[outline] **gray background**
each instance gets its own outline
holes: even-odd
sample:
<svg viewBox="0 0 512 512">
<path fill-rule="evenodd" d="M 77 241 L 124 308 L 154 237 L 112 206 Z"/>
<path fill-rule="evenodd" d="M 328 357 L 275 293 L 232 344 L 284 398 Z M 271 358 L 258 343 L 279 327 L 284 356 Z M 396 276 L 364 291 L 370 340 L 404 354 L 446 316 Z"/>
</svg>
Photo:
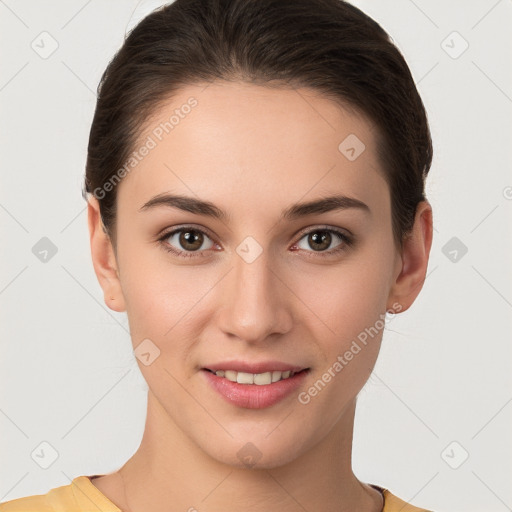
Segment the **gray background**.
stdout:
<svg viewBox="0 0 512 512">
<path fill-rule="evenodd" d="M 512 54 L 508 33 L 512 22 L 512 1 L 360 0 L 354 3 L 377 20 L 390 34 L 407 59 L 429 114 L 435 154 L 426 192 L 434 210 L 435 231 L 427 280 L 413 308 L 389 322 L 375 371 L 359 396 L 353 454 L 354 471 L 361 480 L 382 485 L 403 499 L 436 511 L 503 511 L 512 509 L 512 424 L 511 347 L 512 289 L 511 285 L 512 181 L 511 168 Z M 97 83 L 105 66 L 122 43 L 126 29 L 161 2 L 73 0 L 51 2 L 0 0 L 0 116 L 1 165 L 0 218 L 2 237 L 0 275 L 0 501 L 47 492 L 50 488 L 69 484 L 76 475 L 107 473 L 120 467 L 137 449 L 144 427 L 147 388 L 131 350 L 126 316 L 107 309 L 91 263 L 85 203 L 80 194 Z M 40 259 L 48 242 L 46 236 L 58 251 Z"/>
</svg>

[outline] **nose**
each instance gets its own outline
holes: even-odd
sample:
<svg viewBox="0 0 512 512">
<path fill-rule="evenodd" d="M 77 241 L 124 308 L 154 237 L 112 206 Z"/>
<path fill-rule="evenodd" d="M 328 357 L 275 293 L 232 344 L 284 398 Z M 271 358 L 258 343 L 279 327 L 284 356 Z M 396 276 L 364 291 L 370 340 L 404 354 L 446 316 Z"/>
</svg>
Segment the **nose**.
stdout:
<svg viewBox="0 0 512 512">
<path fill-rule="evenodd" d="M 263 251 L 254 261 L 248 262 L 235 253 L 233 259 L 234 267 L 226 278 L 222 292 L 222 308 L 219 315 L 220 327 L 225 334 L 252 344 L 264 341 L 273 334 L 282 334 L 288 332 L 292 327 L 292 313 L 289 308 L 292 295 L 278 271 L 269 265 L 268 251 Z"/>
</svg>

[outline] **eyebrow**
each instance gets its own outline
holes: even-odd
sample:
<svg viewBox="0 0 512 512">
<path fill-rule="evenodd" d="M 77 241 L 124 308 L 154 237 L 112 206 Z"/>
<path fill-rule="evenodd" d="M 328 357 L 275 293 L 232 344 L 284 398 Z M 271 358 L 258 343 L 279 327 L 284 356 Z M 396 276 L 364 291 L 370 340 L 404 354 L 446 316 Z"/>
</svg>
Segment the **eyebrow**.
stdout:
<svg viewBox="0 0 512 512">
<path fill-rule="evenodd" d="M 358 209 L 368 214 L 372 214 L 370 208 L 363 202 L 357 199 L 343 195 L 334 195 L 307 202 L 297 203 L 284 210 L 281 214 L 281 219 L 290 221 L 298 219 L 309 215 L 349 209 Z M 164 193 L 151 198 L 138 210 L 142 212 L 153 209 L 157 207 L 170 207 L 180 209 L 195 214 L 214 218 L 223 221 L 229 221 L 229 215 L 211 202 L 202 200 L 187 196 Z"/>
</svg>

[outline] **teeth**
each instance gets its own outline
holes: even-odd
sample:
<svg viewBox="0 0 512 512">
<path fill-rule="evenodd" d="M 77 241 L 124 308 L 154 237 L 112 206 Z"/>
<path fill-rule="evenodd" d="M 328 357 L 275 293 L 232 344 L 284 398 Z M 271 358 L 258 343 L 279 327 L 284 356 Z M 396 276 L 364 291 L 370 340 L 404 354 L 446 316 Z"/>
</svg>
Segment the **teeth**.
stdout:
<svg viewBox="0 0 512 512">
<path fill-rule="evenodd" d="M 255 374 L 243 372 L 238 372 L 230 370 L 219 370 L 214 373 L 219 377 L 223 377 L 233 382 L 236 382 L 242 384 L 246 384 L 267 385 L 293 376 L 296 372 L 286 371 L 282 372 L 280 371 L 264 372 L 266 373 Z"/>
</svg>

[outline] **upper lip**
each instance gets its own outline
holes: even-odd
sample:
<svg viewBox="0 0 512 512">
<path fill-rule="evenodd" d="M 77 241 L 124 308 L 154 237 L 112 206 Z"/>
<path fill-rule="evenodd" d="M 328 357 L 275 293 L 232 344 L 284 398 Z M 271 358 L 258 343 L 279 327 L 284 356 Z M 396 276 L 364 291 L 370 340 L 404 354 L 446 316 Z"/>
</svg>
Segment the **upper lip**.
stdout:
<svg viewBox="0 0 512 512">
<path fill-rule="evenodd" d="M 227 370 L 256 374 L 274 371 L 287 371 L 298 372 L 307 368 L 303 366 L 299 366 L 279 361 L 269 361 L 253 362 L 239 361 L 231 360 L 233 361 L 228 361 L 213 363 L 204 367 L 204 368 L 212 371 Z"/>
</svg>

